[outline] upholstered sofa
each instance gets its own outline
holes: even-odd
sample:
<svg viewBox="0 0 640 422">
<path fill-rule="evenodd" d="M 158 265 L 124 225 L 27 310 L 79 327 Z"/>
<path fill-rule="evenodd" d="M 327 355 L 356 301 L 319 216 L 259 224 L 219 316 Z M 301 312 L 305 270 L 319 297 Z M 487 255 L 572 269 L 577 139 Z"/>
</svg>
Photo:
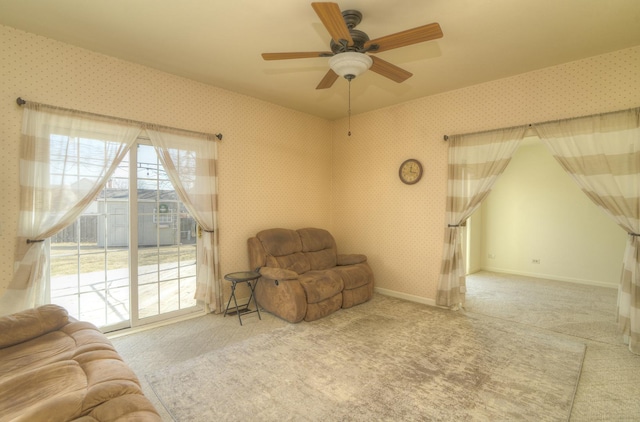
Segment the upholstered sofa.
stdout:
<svg viewBox="0 0 640 422">
<path fill-rule="evenodd" d="M 142 393 L 138 380 L 133 372 L 123 361 L 107 338 L 92 324 L 75 320 L 69 316 L 65 309 L 55 305 L 46 305 L 0 318 L 0 421 L 21 421 L 28 422 L 51 421 L 80 421 L 84 422 L 101 421 L 145 421 L 162 422 L 160 417 L 151 403 Z"/>
<path fill-rule="evenodd" d="M 256 285 L 255 294 L 259 305 L 266 310 L 289 322 L 312 321 L 328 315 L 342 308 L 348 308 L 367 301 L 373 296 L 374 276 L 365 255 L 357 254 L 338 254 L 335 239 L 327 230 L 316 228 L 306 228 L 295 230 L 279 228 L 260 231 L 256 236 L 248 239 L 249 260 L 251 269 L 259 269 L 261 276 Z"/>
</svg>

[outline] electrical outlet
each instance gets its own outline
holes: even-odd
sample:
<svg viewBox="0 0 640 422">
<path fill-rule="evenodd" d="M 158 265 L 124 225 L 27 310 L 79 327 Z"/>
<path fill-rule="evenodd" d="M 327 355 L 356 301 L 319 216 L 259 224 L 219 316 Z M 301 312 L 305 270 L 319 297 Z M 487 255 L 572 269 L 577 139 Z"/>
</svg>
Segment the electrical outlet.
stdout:
<svg viewBox="0 0 640 422">
<path fill-rule="evenodd" d="M 535 264 L 540 264 L 540 259 L 532 259 L 532 263 Z"/>
</svg>

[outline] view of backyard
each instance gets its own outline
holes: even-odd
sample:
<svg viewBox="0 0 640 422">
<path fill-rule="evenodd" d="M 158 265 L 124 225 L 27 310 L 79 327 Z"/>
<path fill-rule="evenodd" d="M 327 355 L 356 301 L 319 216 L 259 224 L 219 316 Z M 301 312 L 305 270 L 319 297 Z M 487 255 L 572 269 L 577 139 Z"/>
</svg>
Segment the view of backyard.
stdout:
<svg viewBox="0 0 640 422">
<path fill-rule="evenodd" d="M 50 262 L 49 269 L 51 302 L 63 306 L 76 318 L 88 321 L 107 331 L 154 321 L 197 310 L 197 304 L 194 298 L 196 283 L 196 223 L 178 196 L 163 167 L 153 146 L 141 139 L 129 150 L 93 201 L 86 206 L 74 222 L 56 233 L 49 241 Z M 52 182 L 63 183 L 71 196 L 90 190 L 103 171 L 103 159 L 92 161 L 96 157 L 105 157 L 105 142 L 100 138 L 75 138 L 62 135 L 52 135 L 50 178 Z M 180 164 L 190 165 L 188 153 L 183 159 L 188 161 Z"/>
<path fill-rule="evenodd" d="M 127 247 L 108 248 L 98 247 L 95 242 L 78 244 L 68 243 L 51 243 L 51 302 L 65 307 L 76 318 L 90 321 L 99 326 L 113 325 L 129 319 L 131 302 L 129 266 L 129 251 Z M 139 247 L 137 256 L 138 262 L 137 272 L 138 286 L 138 318 L 142 319 L 169 312 L 191 307 L 195 305 L 196 244 L 179 244 L 155 247 Z"/>
<path fill-rule="evenodd" d="M 55 274 L 52 266 L 52 276 L 76 274 L 78 269 L 78 248 L 82 257 L 82 272 L 102 271 L 105 267 L 105 249 L 94 244 L 80 244 L 79 249 L 77 244 L 71 243 L 52 243 L 51 248 L 52 262 L 55 257 Z M 138 265 L 142 266 L 159 264 L 176 263 L 176 256 L 183 264 L 191 259 L 195 262 L 195 244 L 189 245 L 180 244 L 157 247 L 138 247 Z M 109 258 L 108 265 L 112 268 L 126 268 L 128 264 L 128 247 L 107 248 Z"/>
</svg>

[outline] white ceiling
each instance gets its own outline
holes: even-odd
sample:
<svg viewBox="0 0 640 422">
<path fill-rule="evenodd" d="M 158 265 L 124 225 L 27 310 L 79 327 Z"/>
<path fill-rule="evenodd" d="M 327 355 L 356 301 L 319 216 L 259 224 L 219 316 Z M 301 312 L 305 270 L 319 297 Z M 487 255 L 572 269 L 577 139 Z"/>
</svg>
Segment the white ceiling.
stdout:
<svg viewBox="0 0 640 422">
<path fill-rule="evenodd" d="M 264 52 L 328 51 L 330 37 L 307 0 L 0 0 L 0 23 L 64 42 L 329 119 L 344 117 L 347 113 L 348 82 L 341 78 L 328 90 L 315 90 L 316 86 L 328 70 L 327 58 L 265 61 L 259 55 Z M 341 0 L 340 9 L 357 9 L 363 14 L 363 22 L 356 28 L 375 38 L 434 22 L 440 23 L 444 35 L 441 39 L 379 53 L 379 57 L 415 74 L 401 85 L 369 71 L 352 81 L 352 113 L 359 113 L 438 93 L 630 47 L 640 45 L 640 0 Z"/>
</svg>

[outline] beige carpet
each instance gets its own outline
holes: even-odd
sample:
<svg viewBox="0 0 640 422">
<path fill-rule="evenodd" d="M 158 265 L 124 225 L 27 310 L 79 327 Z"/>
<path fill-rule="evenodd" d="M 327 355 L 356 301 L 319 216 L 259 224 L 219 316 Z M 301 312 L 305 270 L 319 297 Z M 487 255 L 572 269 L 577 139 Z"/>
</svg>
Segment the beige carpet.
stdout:
<svg viewBox="0 0 640 422">
<path fill-rule="evenodd" d="M 616 317 L 617 289 L 483 271 L 467 277 L 467 294 L 466 309 L 469 314 L 479 313 L 526 326 L 535 326 L 563 338 L 584 342 L 587 347 L 581 375 L 572 410 L 571 421 L 582 422 L 640 421 L 640 355 L 631 354 L 617 330 Z"/>
<path fill-rule="evenodd" d="M 490 316 L 580 338 L 613 344 L 622 344 L 617 329 L 615 310 L 617 292 L 616 288 L 610 288 L 573 283 L 561 282 L 537 278 L 487 272 L 483 272 L 467 276 L 467 297 L 465 308 L 468 312 Z"/>
<path fill-rule="evenodd" d="M 287 325 L 147 374 L 146 379 L 164 406 L 176 421 L 245 420 L 363 421 L 378 420 L 456 420 L 505 421 L 509 420 L 568 421 L 585 351 L 583 343 L 564 339 L 536 328 L 475 314 L 455 313 L 376 294 L 371 302 L 339 312 L 315 322 Z"/>
</svg>

